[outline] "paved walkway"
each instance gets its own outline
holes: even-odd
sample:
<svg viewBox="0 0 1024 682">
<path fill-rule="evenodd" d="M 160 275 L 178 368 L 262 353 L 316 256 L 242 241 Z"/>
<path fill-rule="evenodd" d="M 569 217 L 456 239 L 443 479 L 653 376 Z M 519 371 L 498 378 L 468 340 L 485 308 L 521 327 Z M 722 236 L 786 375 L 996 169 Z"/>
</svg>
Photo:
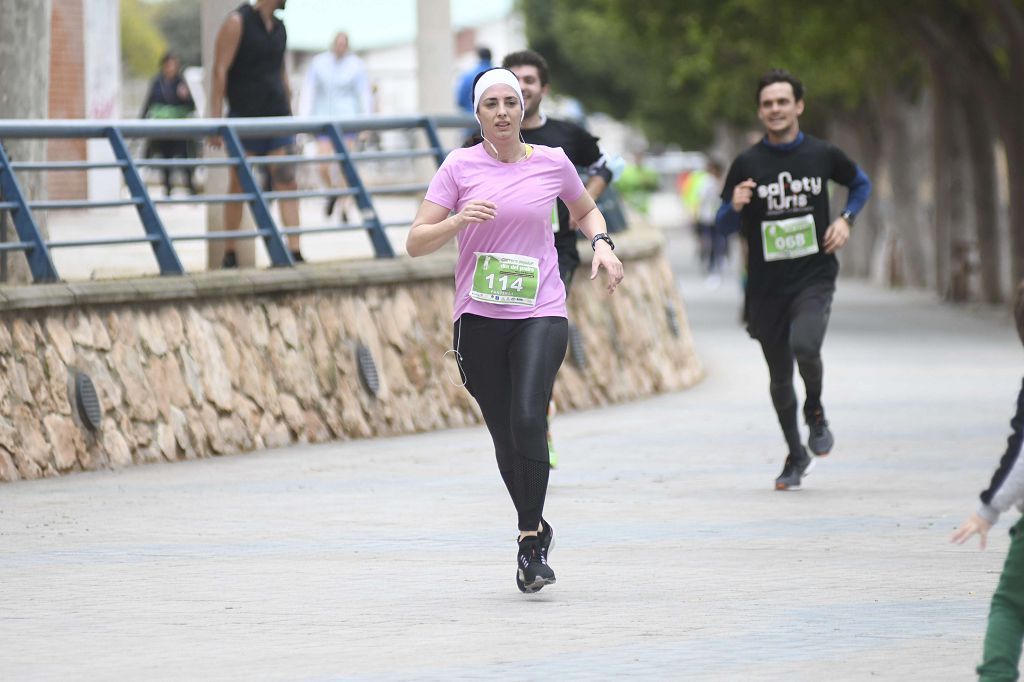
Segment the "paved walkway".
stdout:
<svg viewBox="0 0 1024 682">
<path fill-rule="evenodd" d="M 1010 516 L 995 529 L 988 551 L 948 545 L 950 531 L 971 509 L 1005 442 L 1024 357 L 1005 313 L 946 308 L 923 294 L 885 292 L 856 283 L 842 282 L 826 344 L 826 401 L 839 444 L 797 493 L 772 491 L 784 451 L 767 394 L 767 374 L 756 347 L 737 326 L 738 290 L 730 281 L 713 292 L 690 273 L 690 244 L 675 230 L 671 248 L 708 378 L 691 391 L 596 411 L 559 415 L 554 425 L 563 465 L 553 476 L 547 512 L 559 534 L 552 562 L 560 582 L 533 596 L 522 596 L 513 585 L 515 519 L 495 469 L 482 428 L 318 446 L 13 484 L 0 487 L 0 678 L 11 679 L 402 680 L 406 679 L 969 680 L 980 651 L 989 597 L 1006 551 Z"/>
</svg>

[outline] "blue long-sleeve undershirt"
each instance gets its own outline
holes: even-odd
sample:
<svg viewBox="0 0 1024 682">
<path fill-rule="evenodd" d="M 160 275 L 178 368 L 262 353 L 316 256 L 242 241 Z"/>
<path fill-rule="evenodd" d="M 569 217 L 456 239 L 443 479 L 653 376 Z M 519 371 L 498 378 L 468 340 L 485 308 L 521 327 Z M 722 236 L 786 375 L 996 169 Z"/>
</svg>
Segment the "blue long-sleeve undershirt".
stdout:
<svg viewBox="0 0 1024 682">
<path fill-rule="evenodd" d="M 845 210 L 856 216 L 866 203 L 871 193 L 872 183 L 864 171 L 858 165 L 856 176 L 848 186 L 849 194 Z M 730 235 L 740 230 L 740 213 L 733 210 L 731 202 L 724 200 L 716 215 L 716 228 L 721 234 Z"/>
<path fill-rule="evenodd" d="M 859 166 L 857 168 L 857 174 L 852 182 L 848 185 L 849 193 L 845 210 L 856 216 L 865 205 L 871 193 L 872 184 L 869 178 Z"/>
</svg>

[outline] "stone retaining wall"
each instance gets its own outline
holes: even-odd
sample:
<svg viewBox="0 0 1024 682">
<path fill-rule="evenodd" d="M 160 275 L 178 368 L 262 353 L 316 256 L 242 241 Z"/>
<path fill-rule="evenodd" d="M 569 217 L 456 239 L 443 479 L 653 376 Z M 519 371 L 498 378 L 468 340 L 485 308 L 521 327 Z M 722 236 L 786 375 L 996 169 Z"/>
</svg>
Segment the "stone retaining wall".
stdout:
<svg viewBox="0 0 1024 682">
<path fill-rule="evenodd" d="M 474 424 L 480 419 L 471 397 L 446 377 L 457 372 L 453 361 L 441 359 L 451 342 L 452 255 L 424 258 L 311 265 L 291 270 L 216 272 L 195 276 L 0 288 L 0 479 L 6 481 L 154 461 L 198 458 L 290 444 L 398 434 Z M 656 237 L 617 238 L 628 278 L 613 297 L 588 280 L 589 264 L 577 277 L 570 299 L 570 319 L 579 333 L 556 383 L 555 400 L 561 408 L 585 408 L 685 388 L 699 380 L 700 372 L 682 303 Z M 82 371 L 94 382 L 103 412 L 99 429 L 91 430 L 81 418 L 74 394 L 74 376 Z M 379 388 L 374 396 L 359 369 L 357 349 L 368 349 L 378 369 Z"/>
</svg>

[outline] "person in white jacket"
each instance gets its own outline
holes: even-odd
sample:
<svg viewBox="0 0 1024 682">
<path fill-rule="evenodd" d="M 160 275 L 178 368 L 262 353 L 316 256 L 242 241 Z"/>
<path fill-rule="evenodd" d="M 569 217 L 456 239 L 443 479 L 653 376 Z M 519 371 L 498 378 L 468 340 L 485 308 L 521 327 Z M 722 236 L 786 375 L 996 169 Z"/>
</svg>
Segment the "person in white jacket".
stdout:
<svg viewBox="0 0 1024 682">
<path fill-rule="evenodd" d="M 1018 669 L 1024 637 L 1024 517 L 1010 529 L 1011 542 L 1006 561 L 991 603 L 981 665 L 977 669 L 980 681 L 989 682 L 1018 679 Z M 1007 447 L 991 480 L 989 487 L 981 493 L 979 508 L 967 518 L 953 534 L 951 541 L 961 545 L 976 533 L 979 537 L 981 550 L 985 548 L 988 531 L 998 520 L 1001 513 L 1016 505 L 1020 509 L 1024 503 L 1024 458 L 1020 457 L 1024 439 L 1024 384 L 1017 399 L 1016 413 L 1011 422 L 1012 434 L 1008 437 Z M 1024 282 L 1018 288 L 1015 304 L 1015 317 L 1018 334 L 1024 344 Z"/>
<path fill-rule="evenodd" d="M 310 116 L 325 116 L 340 121 L 344 131 L 344 119 L 364 117 L 372 113 L 372 91 L 366 67 L 362 59 L 349 50 L 349 36 L 344 32 L 338 32 L 333 40 L 331 49 L 317 55 L 311 62 L 305 76 L 300 105 L 300 114 Z M 331 168 L 338 169 L 338 162 L 320 164 L 320 173 L 325 187 L 345 188 L 346 184 L 343 176 L 337 172 L 337 179 L 333 178 Z M 328 155 L 336 153 L 328 136 L 322 135 L 317 138 L 318 155 Z M 331 197 L 327 200 L 326 213 L 329 217 L 334 210 L 338 197 Z M 346 134 L 346 141 L 350 143 L 358 136 Z M 342 216 L 347 220 L 345 209 L 346 202 L 342 201 Z"/>
</svg>

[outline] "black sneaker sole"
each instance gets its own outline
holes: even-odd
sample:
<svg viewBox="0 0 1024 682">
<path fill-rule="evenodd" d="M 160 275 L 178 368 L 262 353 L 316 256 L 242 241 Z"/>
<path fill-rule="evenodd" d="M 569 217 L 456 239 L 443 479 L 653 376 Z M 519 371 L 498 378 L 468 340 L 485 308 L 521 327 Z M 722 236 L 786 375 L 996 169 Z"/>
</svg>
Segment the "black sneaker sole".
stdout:
<svg viewBox="0 0 1024 682">
<path fill-rule="evenodd" d="M 546 585 L 553 584 L 557 581 L 554 576 L 550 578 L 543 578 L 539 577 L 529 584 L 524 582 L 521 570 L 517 570 L 516 581 L 517 586 L 521 592 L 529 594 L 535 593 L 541 589 Z"/>
</svg>

